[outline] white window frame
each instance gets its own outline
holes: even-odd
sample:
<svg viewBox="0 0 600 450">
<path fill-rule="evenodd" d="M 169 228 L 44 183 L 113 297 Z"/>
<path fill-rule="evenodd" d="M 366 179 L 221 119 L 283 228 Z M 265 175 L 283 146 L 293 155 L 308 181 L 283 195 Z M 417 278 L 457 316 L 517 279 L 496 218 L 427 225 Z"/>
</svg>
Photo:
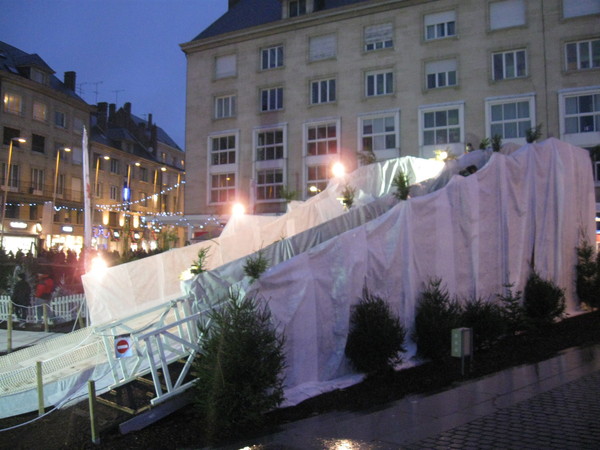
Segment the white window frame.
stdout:
<svg viewBox="0 0 600 450">
<path fill-rule="evenodd" d="M 309 61 L 312 62 L 336 58 L 337 54 L 337 37 L 335 33 L 331 33 L 325 35 L 309 37 Z"/>
<path fill-rule="evenodd" d="M 236 172 L 216 172 L 214 173 L 210 173 L 208 181 L 208 203 L 212 205 L 223 205 L 236 201 L 238 176 Z M 220 196 L 220 192 L 225 192 L 227 198 L 223 199 L 219 198 L 217 200 L 213 200 L 213 192 Z M 231 184 L 220 185 L 221 183 L 219 180 L 223 179 L 228 182 L 232 176 L 233 178 L 233 183 Z M 218 180 L 217 186 L 214 186 L 215 176 Z M 234 194 L 230 194 L 232 190 Z"/>
<path fill-rule="evenodd" d="M 121 160 L 110 157 L 112 158 L 109 161 L 110 169 L 110 173 L 113 174 L 120 174 L 120 161 Z"/>
<path fill-rule="evenodd" d="M 276 167 L 274 168 L 269 168 L 257 169 L 256 174 L 256 203 L 273 203 L 282 201 L 280 194 L 281 190 L 285 184 L 285 175 L 283 167 Z M 259 195 L 259 191 L 267 192 L 270 188 L 275 190 L 271 196 L 265 196 L 263 198 Z M 272 180 L 269 183 L 267 180 L 263 179 L 261 184 L 261 177 L 269 177 L 267 176 L 276 177 L 281 177 L 280 180 Z"/>
<path fill-rule="evenodd" d="M 288 7 L 288 17 L 293 18 L 291 17 L 296 17 L 307 14 L 307 0 L 289 0 Z"/>
<path fill-rule="evenodd" d="M 331 177 L 331 164 L 327 161 L 323 161 L 321 162 L 316 162 L 311 164 L 307 164 L 305 171 L 305 190 L 304 194 L 305 198 L 311 197 L 315 195 L 324 190 L 327 186 Z M 309 178 L 310 170 L 316 170 L 321 171 L 323 176 L 316 178 Z M 312 192 L 311 187 L 315 186 L 316 190 Z"/>
<path fill-rule="evenodd" d="M 424 28 L 424 41 L 430 41 L 455 37 L 456 35 L 456 11 L 452 9 L 451 11 L 447 11 L 429 14 L 425 15 L 423 20 Z"/>
<path fill-rule="evenodd" d="M 333 120 L 328 120 L 305 123 L 303 136 L 304 142 L 304 153 L 307 158 L 316 157 L 321 157 L 333 155 L 338 155 L 340 151 L 340 123 L 339 119 L 331 119 Z M 331 128 L 335 129 L 335 136 L 333 137 L 329 136 L 329 129 Z M 309 147 L 314 147 L 315 151 L 314 153 L 309 152 Z M 315 130 L 313 138 L 309 137 L 313 128 Z M 332 145 L 335 149 L 335 151 L 330 151 Z M 325 136 L 319 134 L 324 131 Z"/>
<path fill-rule="evenodd" d="M 211 167 L 220 166 L 232 166 L 236 164 L 238 159 L 238 137 L 236 133 L 226 133 L 222 134 L 209 136 L 209 145 L 208 150 L 209 164 Z M 230 146 L 230 140 L 233 140 L 233 146 Z M 215 142 L 218 142 L 218 148 L 215 148 Z M 225 143 L 226 147 L 220 147 Z"/>
<path fill-rule="evenodd" d="M 253 134 L 254 160 L 258 165 L 263 164 L 268 164 L 274 161 L 284 161 L 287 157 L 287 125 L 277 125 L 275 126 L 255 128 Z M 262 144 L 259 143 L 261 135 L 268 139 Z M 272 142 L 269 143 L 268 134 L 273 134 Z M 279 134 L 282 138 L 280 143 L 277 137 Z M 278 153 L 281 153 L 279 157 L 277 157 Z M 263 157 L 258 156 L 262 153 Z"/>
<path fill-rule="evenodd" d="M 320 180 L 317 187 L 322 190 L 326 186 L 331 175 L 331 166 L 340 159 L 341 131 L 341 120 L 338 116 L 333 118 L 325 118 L 303 123 L 303 154 L 305 155 L 304 176 L 304 182 L 305 190 L 304 192 L 305 198 L 314 194 L 308 192 L 309 184 L 309 167 L 324 166 L 326 177 Z M 332 126 L 335 128 L 335 138 L 330 138 L 326 136 L 323 138 L 309 139 L 309 130 L 315 129 Z M 327 150 L 327 152 L 319 154 L 318 149 L 315 155 L 309 154 L 309 144 L 314 143 L 318 146 L 321 141 Z M 335 148 L 336 152 L 328 152 L 331 142 Z"/>
<path fill-rule="evenodd" d="M 562 0 L 563 19 L 564 17 L 566 19 L 596 14 L 600 14 L 600 3 L 596 0 Z"/>
<path fill-rule="evenodd" d="M 283 109 L 283 87 L 279 86 L 275 87 L 272 87 L 260 89 L 260 111 L 263 112 L 278 111 Z"/>
<path fill-rule="evenodd" d="M 385 23 L 383 24 L 373 25 L 365 27 L 364 32 L 364 50 L 367 52 L 386 49 L 390 49 L 394 47 L 393 40 L 394 29 L 392 23 Z"/>
<path fill-rule="evenodd" d="M 504 29 L 526 25 L 527 21 L 525 0 L 502 0 L 502 1 L 489 2 L 489 24 L 490 30 L 497 30 Z"/>
<path fill-rule="evenodd" d="M 280 68 L 284 66 L 284 48 L 281 44 L 261 49 L 261 70 L 268 70 Z"/>
<path fill-rule="evenodd" d="M 237 74 L 237 54 L 229 54 L 227 55 L 220 55 L 215 58 L 215 66 L 214 75 L 215 79 L 221 79 L 231 77 L 235 77 Z"/>
<path fill-rule="evenodd" d="M 239 184 L 239 130 L 227 130 L 208 135 L 207 146 L 209 150 L 207 156 L 208 172 L 208 176 L 206 181 L 207 185 L 207 204 L 216 205 L 229 203 L 231 200 L 212 202 L 212 193 L 216 190 L 234 190 L 234 199 L 237 195 Z M 213 164 L 213 140 L 224 138 L 234 138 L 234 146 L 218 151 L 229 152 L 233 152 L 233 162 L 231 159 L 231 155 L 227 155 L 221 162 L 220 156 L 218 164 Z M 233 185 L 229 186 L 212 187 L 213 176 L 234 176 Z"/>
<path fill-rule="evenodd" d="M 358 137 L 357 148 L 362 152 L 373 151 L 378 160 L 384 160 L 399 157 L 400 153 L 400 109 L 394 109 L 394 110 L 366 113 L 358 117 Z M 373 129 L 371 133 L 365 133 L 365 127 L 368 122 L 372 122 Z M 388 139 L 391 135 L 394 139 L 394 147 L 387 147 Z M 371 149 L 365 148 L 365 139 L 372 139 Z M 393 130 L 387 130 L 386 127 L 390 125 L 390 120 L 393 125 Z M 383 142 L 387 144 L 379 148 L 378 142 Z M 378 123 L 380 121 L 384 121 L 382 130 Z"/>
<path fill-rule="evenodd" d="M 420 156 L 423 158 L 431 158 L 435 157 L 435 151 L 439 150 L 444 151 L 449 151 L 457 155 L 463 154 L 464 148 L 464 135 L 465 131 L 464 116 L 464 101 L 430 105 L 423 105 L 419 107 L 419 140 Z M 424 132 L 426 131 L 425 126 L 425 114 L 429 113 L 446 112 L 451 110 L 457 110 L 458 123 L 455 125 L 435 126 L 430 128 L 429 131 L 445 130 L 449 131 L 450 129 L 459 128 L 459 135 L 458 142 L 425 144 Z"/>
<path fill-rule="evenodd" d="M 502 138 L 502 143 L 514 143 L 518 145 L 522 145 L 526 144 L 526 130 L 536 126 L 535 93 L 526 94 L 511 96 L 491 97 L 485 99 L 485 108 L 486 136 L 491 139 L 495 134 L 499 134 Z M 517 137 L 506 137 L 506 126 L 512 126 L 514 123 L 517 128 Z M 528 106 L 528 117 L 523 116 L 519 117 L 519 108 L 518 104 L 526 102 Z M 515 117 L 508 118 L 504 115 L 509 105 L 515 105 Z M 495 121 L 493 111 L 498 107 L 502 107 L 502 119 Z M 501 125 L 503 129 L 501 133 L 497 133 L 491 128 L 498 128 L 493 125 Z"/>
<path fill-rule="evenodd" d="M 369 98 L 372 97 L 376 97 L 388 95 L 393 95 L 395 90 L 394 71 L 390 68 L 384 69 L 365 72 L 365 97 Z M 372 94 L 370 88 L 371 83 L 373 88 Z"/>
<path fill-rule="evenodd" d="M 32 167 L 30 171 L 31 179 L 31 187 L 32 193 L 39 195 L 43 194 L 45 175 L 44 169 Z"/>
<path fill-rule="evenodd" d="M 426 75 L 425 80 L 425 85 L 427 89 L 436 89 L 446 87 L 454 87 L 458 85 L 458 75 L 457 71 L 458 63 L 455 58 L 436 61 L 432 61 L 425 63 L 425 71 Z M 434 81 L 431 86 L 430 81 Z"/>
<path fill-rule="evenodd" d="M 493 52 L 491 56 L 492 70 L 492 79 L 495 81 L 499 81 L 520 78 L 524 78 L 528 76 L 527 50 L 523 48 L 513 50 L 497 52 Z M 496 66 L 498 57 L 501 57 L 502 71 L 502 75 L 497 78 L 496 71 L 497 73 Z M 524 61 L 524 67 L 521 72 L 519 69 L 519 60 L 521 54 Z M 512 65 L 513 73 L 511 74 L 508 69 L 511 67 L 510 62 L 511 57 L 512 59 Z"/>
<path fill-rule="evenodd" d="M 19 165 L 11 163 L 10 177 L 9 177 L 7 185 L 8 185 L 9 191 L 13 191 L 18 190 L 20 177 L 19 176 Z M 4 186 L 7 173 L 6 172 L 7 166 L 7 162 L 2 162 L 0 166 L 1 168 L 0 177 L 1 185 Z"/>
<path fill-rule="evenodd" d="M 600 111 L 592 112 L 594 111 L 572 114 L 567 111 L 566 99 L 579 98 L 585 96 L 595 96 L 600 103 L 600 85 L 595 86 L 567 89 L 559 91 L 559 119 L 560 139 L 580 147 L 592 147 L 596 145 L 600 142 Z M 567 133 L 566 124 L 566 119 L 584 116 L 594 116 L 596 130 L 573 133 Z"/>
<path fill-rule="evenodd" d="M 337 101 L 337 82 L 335 77 L 330 78 L 326 78 L 310 81 L 310 104 L 313 105 L 329 103 L 333 103 Z"/>
<path fill-rule="evenodd" d="M 215 119 L 231 118 L 236 116 L 236 94 L 231 94 L 227 95 L 219 96 L 215 97 L 214 108 L 214 115 Z"/>
<path fill-rule="evenodd" d="M 600 38 L 591 39 L 569 42 L 565 44 L 565 69 L 568 71 L 599 69 L 600 67 L 600 57 L 595 62 L 593 57 L 594 55 L 593 49 L 597 46 L 597 50 L 600 54 Z M 585 67 L 586 57 L 589 67 Z M 574 54 L 572 53 L 574 49 Z"/>
<path fill-rule="evenodd" d="M 4 112 L 12 114 L 21 115 L 23 114 L 23 99 L 21 95 L 15 93 L 9 92 L 5 92 L 3 100 L 3 104 L 4 104 L 3 108 Z"/>
<path fill-rule="evenodd" d="M 116 201 L 120 201 L 120 193 L 121 189 L 118 187 L 120 186 L 112 185 L 110 187 L 110 192 L 109 196 L 110 200 Z"/>
</svg>

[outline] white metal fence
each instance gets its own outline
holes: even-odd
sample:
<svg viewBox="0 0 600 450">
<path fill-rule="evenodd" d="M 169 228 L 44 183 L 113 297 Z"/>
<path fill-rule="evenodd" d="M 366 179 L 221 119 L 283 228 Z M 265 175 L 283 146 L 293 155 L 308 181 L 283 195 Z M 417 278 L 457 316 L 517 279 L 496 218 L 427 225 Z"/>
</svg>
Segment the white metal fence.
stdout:
<svg viewBox="0 0 600 450">
<path fill-rule="evenodd" d="M 71 295 L 52 298 L 48 305 L 48 316 L 50 320 L 57 322 L 67 322 L 77 319 L 78 315 L 82 317 L 86 317 L 85 298 L 84 294 Z M 44 319 L 43 314 L 43 307 L 40 305 L 35 305 L 33 298 L 30 306 L 27 307 L 26 323 L 43 323 Z M 0 321 L 4 321 L 8 320 L 10 296 L 6 295 L 0 295 Z M 13 320 L 18 322 L 16 308 L 20 307 L 13 303 Z"/>
</svg>

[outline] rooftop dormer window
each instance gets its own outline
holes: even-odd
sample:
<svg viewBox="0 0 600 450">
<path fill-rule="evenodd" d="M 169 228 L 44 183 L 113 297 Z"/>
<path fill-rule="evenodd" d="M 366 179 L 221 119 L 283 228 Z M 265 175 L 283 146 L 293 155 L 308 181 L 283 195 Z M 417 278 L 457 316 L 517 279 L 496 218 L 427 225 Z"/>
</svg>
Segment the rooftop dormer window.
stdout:
<svg viewBox="0 0 600 450">
<path fill-rule="evenodd" d="M 47 85 L 48 84 L 47 79 L 48 81 L 48 77 L 47 74 L 41 71 L 34 68 L 32 68 L 30 72 L 30 79 L 41 84 Z"/>
<path fill-rule="evenodd" d="M 306 14 L 307 10 L 306 0 L 290 0 L 288 6 L 289 17 L 295 17 Z"/>
</svg>

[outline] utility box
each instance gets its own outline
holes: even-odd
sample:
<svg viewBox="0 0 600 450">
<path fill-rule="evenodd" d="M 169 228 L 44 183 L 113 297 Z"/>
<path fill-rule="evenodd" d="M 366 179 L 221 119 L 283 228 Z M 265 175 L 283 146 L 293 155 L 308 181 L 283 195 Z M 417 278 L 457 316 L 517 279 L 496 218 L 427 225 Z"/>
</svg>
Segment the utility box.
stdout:
<svg viewBox="0 0 600 450">
<path fill-rule="evenodd" d="M 456 357 L 463 358 L 472 355 L 473 340 L 471 328 L 457 328 L 451 330 L 451 356 Z"/>
</svg>

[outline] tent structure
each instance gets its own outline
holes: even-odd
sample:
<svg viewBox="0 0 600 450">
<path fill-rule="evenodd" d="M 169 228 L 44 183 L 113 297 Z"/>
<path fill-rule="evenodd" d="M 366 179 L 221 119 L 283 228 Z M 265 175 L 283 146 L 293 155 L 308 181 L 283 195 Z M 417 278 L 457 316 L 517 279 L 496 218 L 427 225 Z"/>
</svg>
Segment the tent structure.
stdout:
<svg viewBox="0 0 600 450">
<path fill-rule="evenodd" d="M 141 356 L 115 362 L 111 339 L 123 330 L 137 343 L 160 339 L 162 330 L 181 341 L 183 335 L 170 330 L 176 327 L 188 329 L 190 345 L 171 357 L 180 358 L 194 346 L 192 321 L 197 317 L 199 308 L 224 297 L 232 285 L 267 302 L 279 330 L 285 334 L 287 365 L 285 371 L 286 404 L 292 404 L 342 383 L 357 381 L 344 356 L 351 308 L 360 300 L 365 285 L 372 293 L 387 300 L 409 330 L 413 326 L 416 301 L 426 282 L 433 277 L 440 278 L 453 296 L 493 299 L 509 283 L 522 290 L 533 263 L 539 274 L 565 288 L 568 313 L 579 312 L 574 285 L 577 246 L 585 240 L 593 243 L 595 208 L 592 168 L 588 152 L 552 138 L 540 143 L 527 145 L 508 154 L 475 151 L 447 164 L 434 180 L 424 175 L 428 164 L 416 159 L 401 159 L 362 168 L 345 179 L 334 180 L 323 194 L 293 208 L 284 217 L 261 219 L 247 217 L 233 220 L 220 240 L 204 244 L 216 249 L 208 263 L 210 270 L 182 283 L 178 275 L 195 260 L 200 244 L 109 269 L 102 279 L 88 273 L 83 280 L 92 313 L 93 326 L 45 343 L 43 349 L 30 348 L 0 358 L 0 417 L 37 409 L 33 361 L 42 355 L 57 354 L 51 361 L 44 362 L 44 380 L 54 378 L 45 395 L 46 404 L 63 405 L 85 398 L 85 382 L 93 378 L 105 390 L 126 371 L 130 378 L 147 369 Z M 244 256 L 261 248 L 272 265 L 254 284 L 243 274 Z M 411 199 L 399 202 L 389 195 L 391 180 L 399 168 L 411 175 Z M 357 188 L 356 206 L 345 212 L 336 197 L 347 183 Z M 477 169 L 470 175 L 463 170 L 472 165 Z M 405 359 L 413 355 L 410 344 Z"/>
</svg>

